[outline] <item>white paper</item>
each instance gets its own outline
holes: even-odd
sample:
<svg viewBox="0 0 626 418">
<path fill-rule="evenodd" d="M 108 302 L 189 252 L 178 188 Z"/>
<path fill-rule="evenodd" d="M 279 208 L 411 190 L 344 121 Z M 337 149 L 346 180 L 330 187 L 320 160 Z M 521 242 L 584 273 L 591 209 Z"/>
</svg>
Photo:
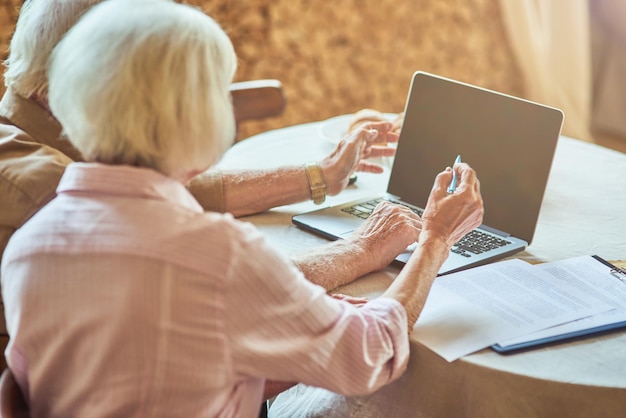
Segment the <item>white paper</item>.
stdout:
<svg viewBox="0 0 626 418">
<path fill-rule="evenodd" d="M 518 259 L 512 259 L 440 277 L 435 280 L 424 309 L 414 327 L 413 337 L 445 359 L 451 361 L 501 341 L 610 310 L 612 306 L 601 300 L 587 296 L 583 291 L 568 283 L 555 282 L 552 276 L 536 270 L 534 266 Z"/>
<path fill-rule="evenodd" d="M 585 330 L 596 327 L 626 321 L 626 283 L 620 280 L 619 276 L 611 274 L 609 267 L 599 262 L 590 256 L 583 256 L 535 266 L 535 269 L 543 274 L 551 276 L 554 281 L 573 285 L 592 297 L 599 299 L 615 308 L 610 311 L 601 313 L 565 324 L 546 329 L 527 335 L 498 342 L 501 346 L 505 347 L 521 343 L 565 334 Z"/>
</svg>

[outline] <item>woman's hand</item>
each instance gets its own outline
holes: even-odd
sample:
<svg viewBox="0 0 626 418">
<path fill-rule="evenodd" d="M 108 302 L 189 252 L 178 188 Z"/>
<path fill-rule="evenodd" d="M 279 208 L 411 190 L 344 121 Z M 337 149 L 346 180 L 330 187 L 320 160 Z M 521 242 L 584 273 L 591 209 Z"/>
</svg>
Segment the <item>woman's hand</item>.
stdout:
<svg viewBox="0 0 626 418">
<path fill-rule="evenodd" d="M 437 175 L 422 218 L 422 237 L 436 236 L 443 240 L 450 247 L 469 232 L 481 224 L 484 211 L 482 198 L 480 192 L 480 185 L 474 170 L 467 163 L 459 163 L 454 166 L 458 176 L 458 181 L 455 193 L 448 193 L 447 189 L 453 175 L 453 169 L 449 168 Z"/>
<path fill-rule="evenodd" d="M 387 266 L 410 245 L 417 241 L 422 229 L 422 221 L 420 217 L 407 207 L 389 202 L 384 201 L 377 206 L 367 220 L 348 237 L 347 241 L 361 249 L 363 257 L 359 262 L 368 267 L 368 272 L 379 270 Z"/>
<path fill-rule="evenodd" d="M 391 156 L 395 155 L 395 148 L 386 145 L 398 141 L 398 134 L 392 132 L 394 125 L 389 122 L 368 122 L 353 131 L 346 134 L 331 153 L 319 163 L 326 183 L 327 194 L 332 196 L 337 194 L 347 187 L 350 175 L 356 171 L 376 173 L 382 173 L 384 167 L 364 160 L 371 158 Z"/>
</svg>

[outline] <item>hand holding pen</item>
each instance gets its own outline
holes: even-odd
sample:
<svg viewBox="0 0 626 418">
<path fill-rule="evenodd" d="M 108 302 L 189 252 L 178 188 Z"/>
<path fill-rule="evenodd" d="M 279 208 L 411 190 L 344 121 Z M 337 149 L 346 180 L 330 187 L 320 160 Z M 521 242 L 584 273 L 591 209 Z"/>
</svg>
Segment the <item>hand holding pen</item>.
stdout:
<svg viewBox="0 0 626 418">
<path fill-rule="evenodd" d="M 458 156 L 451 171 L 449 167 L 437 176 L 422 217 L 422 230 L 420 236 L 420 241 L 431 234 L 437 235 L 451 246 L 471 230 L 480 225 L 484 211 L 479 182 L 475 172 L 469 165 L 460 161 L 460 156 Z"/>
</svg>

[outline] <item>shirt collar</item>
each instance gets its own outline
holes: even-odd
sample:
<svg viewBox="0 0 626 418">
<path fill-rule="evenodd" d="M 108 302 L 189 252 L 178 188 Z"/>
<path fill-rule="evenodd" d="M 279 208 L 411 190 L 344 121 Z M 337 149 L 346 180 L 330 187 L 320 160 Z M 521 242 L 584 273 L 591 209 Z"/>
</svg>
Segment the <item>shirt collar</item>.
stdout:
<svg viewBox="0 0 626 418">
<path fill-rule="evenodd" d="M 186 188 L 183 184 L 152 169 L 122 165 L 111 165 L 95 163 L 71 163 L 67 167 L 57 188 L 57 193 L 78 192 L 87 192 L 91 193 L 152 199 L 167 201 L 199 213 L 203 212 L 202 207 Z"/>
<path fill-rule="evenodd" d="M 35 141 L 44 145 L 50 146 L 62 152 L 75 161 L 81 161 L 82 158 L 79 153 L 68 140 L 62 137 L 62 128 L 59 122 L 44 108 L 32 100 L 23 97 L 16 93 L 10 88 L 8 88 L 0 101 L 0 115 L 6 118 L 13 124 L 25 132 Z"/>
</svg>

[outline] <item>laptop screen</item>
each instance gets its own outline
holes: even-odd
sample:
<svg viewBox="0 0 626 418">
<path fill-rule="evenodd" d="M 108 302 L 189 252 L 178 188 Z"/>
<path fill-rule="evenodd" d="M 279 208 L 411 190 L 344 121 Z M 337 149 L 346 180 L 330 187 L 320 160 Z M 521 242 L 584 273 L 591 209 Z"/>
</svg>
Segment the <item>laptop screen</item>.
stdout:
<svg viewBox="0 0 626 418">
<path fill-rule="evenodd" d="M 484 225 L 497 229 L 531 242 L 533 236 L 555 149 L 564 117 L 561 110 L 418 71 L 414 76 L 405 108 L 405 118 L 388 187 L 389 192 L 416 206 L 425 207 L 435 176 L 447 166 L 451 167 L 457 154 L 477 172 L 485 205 Z"/>
</svg>

